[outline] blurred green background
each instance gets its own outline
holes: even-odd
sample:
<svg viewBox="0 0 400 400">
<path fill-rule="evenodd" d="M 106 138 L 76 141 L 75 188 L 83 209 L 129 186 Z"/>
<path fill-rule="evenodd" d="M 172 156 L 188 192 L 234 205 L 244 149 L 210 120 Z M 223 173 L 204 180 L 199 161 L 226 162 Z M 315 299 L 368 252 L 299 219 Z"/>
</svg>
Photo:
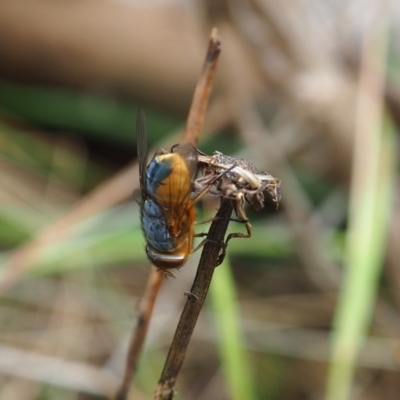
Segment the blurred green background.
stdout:
<svg viewBox="0 0 400 400">
<path fill-rule="evenodd" d="M 135 116 L 139 106 L 145 109 L 149 145 L 152 151 L 179 142 L 213 25 L 218 28 L 222 46 L 215 85 L 199 147 L 208 154 L 216 150 L 251 160 L 256 166 L 282 180 L 282 202 L 278 210 L 268 198 L 263 211 L 247 210 L 254 231 L 251 239 L 230 241 L 226 262 L 216 270 L 209 298 L 198 322 L 177 385 L 177 399 L 255 399 L 396 400 L 400 389 L 400 202 L 398 133 L 400 124 L 399 47 L 399 6 L 394 2 L 276 2 L 264 0 L 246 2 L 224 1 L 164 2 L 106 1 L 56 2 L 17 0 L 0 5 L 0 399 L 111 399 L 122 379 L 127 348 L 150 270 L 145 254 L 138 209 L 132 193 L 139 186 L 134 136 Z M 152 399 L 185 299 L 183 292 L 191 289 L 199 254 L 195 253 L 174 279 L 166 279 L 159 295 L 130 399 Z M 232 221 L 230 231 L 244 231 L 244 227 Z M 217 205 L 206 199 L 205 210 Z M 198 220 L 206 212 L 200 204 Z"/>
</svg>

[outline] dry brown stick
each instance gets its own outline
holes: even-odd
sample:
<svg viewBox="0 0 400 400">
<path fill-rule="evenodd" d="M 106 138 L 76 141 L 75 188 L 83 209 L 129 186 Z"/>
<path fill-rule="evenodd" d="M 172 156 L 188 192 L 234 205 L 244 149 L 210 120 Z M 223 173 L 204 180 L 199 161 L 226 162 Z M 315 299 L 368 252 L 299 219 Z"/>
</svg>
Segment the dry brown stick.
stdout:
<svg viewBox="0 0 400 400">
<path fill-rule="evenodd" d="M 216 67 L 220 50 L 220 42 L 217 29 L 213 27 L 211 34 L 205 62 L 197 84 L 188 117 L 185 131 L 183 141 L 187 143 L 197 144 L 199 136 L 201 132 L 214 80 Z"/>
<path fill-rule="evenodd" d="M 216 28 L 214 28 L 211 33 L 205 61 L 203 67 L 202 71 L 197 83 L 188 117 L 183 139 L 183 142 L 197 145 L 198 139 L 201 132 L 214 80 L 217 62 L 220 51 L 220 42 Z M 130 383 L 134 376 L 136 369 L 138 360 L 147 332 L 150 321 L 154 303 L 156 299 L 164 277 L 164 273 L 152 267 L 146 287 L 145 293 L 142 299 L 137 326 L 132 338 L 129 349 L 123 383 L 116 396 L 116 400 L 126 400 Z"/>
<path fill-rule="evenodd" d="M 123 383 L 116 397 L 116 400 L 122 400 L 126 398 L 129 388 L 130 383 L 136 371 L 138 358 L 146 336 L 150 319 L 159 290 L 163 281 L 164 274 L 152 267 L 149 278 L 140 308 L 139 312 L 139 316 L 134 334 L 133 335 L 129 350 L 127 360 Z"/>
<path fill-rule="evenodd" d="M 204 246 L 200 260 L 196 276 L 183 311 L 174 336 L 154 398 L 157 400 L 170 400 L 174 397 L 175 391 L 175 383 L 181 367 L 183 363 L 187 348 L 200 312 L 205 300 L 218 259 L 221 247 L 218 243 L 223 243 L 226 232 L 232 212 L 232 207 L 229 200 L 223 200 L 214 220 L 212 223 L 208 233 L 208 240 Z"/>
<path fill-rule="evenodd" d="M 158 400 L 168 400 L 173 398 L 175 393 L 174 386 L 185 356 L 188 345 L 200 312 L 205 300 L 218 259 L 221 248 L 218 244 L 223 242 L 232 212 L 232 207 L 229 201 L 224 200 L 211 226 L 207 236 L 209 240 L 205 244 L 200 260 L 195 279 L 179 322 L 169 352 L 154 398 Z M 217 30 L 215 27 L 211 33 L 206 59 L 195 92 L 188 118 L 183 142 L 196 144 L 203 124 L 214 79 L 217 62 L 221 47 Z"/>
</svg>

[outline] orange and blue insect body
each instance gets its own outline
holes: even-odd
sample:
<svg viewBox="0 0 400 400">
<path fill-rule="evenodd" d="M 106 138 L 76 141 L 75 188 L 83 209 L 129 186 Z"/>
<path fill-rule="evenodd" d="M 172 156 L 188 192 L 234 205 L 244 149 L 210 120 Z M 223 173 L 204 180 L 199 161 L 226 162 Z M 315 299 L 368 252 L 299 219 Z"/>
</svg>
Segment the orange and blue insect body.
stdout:
<svg viewBox="0 0 400 400">
<path fill-rule="evenodd" d="M 161 269 L 179 268 L 184 264 L 191 253 L 193 245 L 195 216 L 194 201 L 191 197 L 193 182 L 197 173 L 197 162 L 196 149 L 190 145 L 179 146 L 171 153 L 160 152 L 154 156 L 149 165 L 146 168 L 147 152 L 143 112 L 139 111 L 137 119 L 137 137 L 141 191 L 142 195 L 141 208 L 141 220 L 142 228 L 146 241 L 146 252 L 149 259 L 154 265 Z"/>
<path fill-rule="evenodd" d="M 197 172 L 197 160 L 194 147 L 190 145 L 178 147 L 175 153 L 171 153 L 155 155 L 146 170 L 146 188 L 148 195 L 154 199 L 162 206 L 168 208 L 181 205 L 187 202 L 192 191 L 193 185 L 193 180 Z"/>
</svg>

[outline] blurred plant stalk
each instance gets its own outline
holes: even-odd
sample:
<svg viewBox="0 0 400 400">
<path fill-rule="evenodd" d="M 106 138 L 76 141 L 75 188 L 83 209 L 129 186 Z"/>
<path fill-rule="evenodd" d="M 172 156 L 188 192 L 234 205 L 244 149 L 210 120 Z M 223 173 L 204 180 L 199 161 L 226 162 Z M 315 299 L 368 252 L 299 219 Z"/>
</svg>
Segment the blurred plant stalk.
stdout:
<svg viewBox="0 0 400 400">
<path fill-rule="evenodd" d="M 384 101 L 385 67 L 387 52 L 387 27 L 378 23 L 374 32 L 364 38 L 362 60 L 359 78 L 352 177 L 351 181 L 349 215 L 349 226 L 347 236 L 345 273 L 334 320 L 334 331 L 332 339 L 332 352 L 325 400 L 349 400 L 355 387 L 354 378 L 357 366 L 357 361 L 364 339 L 368 335 L 378 291 L 379 275 L 383 267 L 387 242 L 395 168 L 395 152 L 393 128 L 389 120 L 385 121 L 383 105 Z"/>
</svg>

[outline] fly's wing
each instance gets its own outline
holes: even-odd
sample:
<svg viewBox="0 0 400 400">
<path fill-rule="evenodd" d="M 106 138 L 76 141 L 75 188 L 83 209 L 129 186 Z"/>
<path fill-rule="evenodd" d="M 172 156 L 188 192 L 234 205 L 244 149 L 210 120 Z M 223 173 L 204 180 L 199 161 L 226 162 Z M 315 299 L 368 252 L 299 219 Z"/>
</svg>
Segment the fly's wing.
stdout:
<svg viewBox="0 0 400 400">
<path fill-rule="evenodd" d="M 175 178 L 168 181 L 171 185 L 169 191 L 174 196 L 174 206 L 165 209 L 166 214 L 168 219 L 174 227 L 172 230 L 172 235 L 182 235 L 190 230 L 195 218 L 195 214 L 191 197 L 194 187 L 194 181 L 197 175 L 198 169 L 197 150 L 192 144 L 185 144 L 181 145 L 173 146 L 172 152 L 178 154 L 180 158 L 184 163 L 186 167 L 182 172 L 180 165 L 178 168 L 178 164 L 173 165 L 173 170 L 171 174 Z"/>
<path fill-rule="evenodd" d="M 198 155 L 197 150 L 195 146 L 191 144 L 184 144 L 182 145 L 177 145 L 173 147 L 173 152 L 179 154 L 185 162 L 189 172 L 190 177 L 192 184 L 198 173 Z"/>
<path fill-rule="evenodd" d="M 138 157 L 139 166 L 139 170 L 140 186 L 143 194 L 146 190 L 146 168 L 148 153 L 147 140 L 146 133 L 145 118 L 143 110 L 139 109 L 137 114 L 136 123 L 136 137 Z"/>
<path fill-rule="evenodd" d="M 170 169 L 169 177 L 164 182 L 164 186 L 162 189 L 165 195 L 164 199 L 169 199 L 167 208 L 170 208 L 172 213 L 180 215 L 188 207 L 191 201 L 191 197 L 194 187 L 194 181 L 196 177 L 198 169 L 197 162 L 197 155 L 195 147 L 190 144 L 186 144 L 182 145 L 176 145 L 172 148 L 172 152 L 168 158 L 171 161 L 169 165 Z"/>
</svg>

